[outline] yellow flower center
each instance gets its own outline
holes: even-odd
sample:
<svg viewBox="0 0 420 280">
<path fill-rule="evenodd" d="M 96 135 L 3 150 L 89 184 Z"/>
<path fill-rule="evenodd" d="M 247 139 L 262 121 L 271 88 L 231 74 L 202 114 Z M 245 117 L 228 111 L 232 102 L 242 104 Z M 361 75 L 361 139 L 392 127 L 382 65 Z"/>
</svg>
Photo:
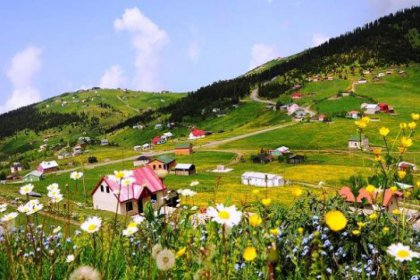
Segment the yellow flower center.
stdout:
<svg viewBox="0 0 420 280">
<path fill-rule="evenodd" d="M 164 256 L 162 260 L 164 263 L 168 263 L 169 262 L 169 258 L 165 256 L 165 258 Z"/>
<path fill-rule="evenodd" d="M 409 253 L 407 250 L 400 250 L 398 251 L 397 251 L 396 255 L 400 258 L 405 258 L 409 257 L 410 254 Z"/>
<path fill-rule="evenodd" d="M 88 230 L 91 231 L 95 230 L 96 229 L 96 225 L 95 224 L 91 224 L 88 226 Z"/>
<path fill-rule="evenodd" d="M 226 220 L 227 220 L 231 217 L 230 216 L 229 212 L 228 212 L 224 210 L 220 211 L 218 214 L 219 218 Z"/>
</svg>

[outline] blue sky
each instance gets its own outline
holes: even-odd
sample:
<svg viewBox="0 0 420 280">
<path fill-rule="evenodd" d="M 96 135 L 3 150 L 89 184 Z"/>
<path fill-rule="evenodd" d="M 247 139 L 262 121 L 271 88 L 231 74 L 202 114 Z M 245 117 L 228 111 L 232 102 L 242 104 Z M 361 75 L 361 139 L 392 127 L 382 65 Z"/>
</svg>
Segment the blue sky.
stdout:
<svg viewBox="0 0 420 280">
<path fill-rule="evenodd" d="M 65 92 L 94 86 L 117 87 L 144 90 L 158 90 L 189 91 L 217 80 L 235 77 L 270 59 L 294 54 L 384 15 L 402 8 L 420 4 L 420 0 L 364 0 L 344 1 L 320 0 L 293 0 L 287 1 L 271 0 L 182 0 L 145 0 L 141 1 L 127 0 L 80 0 L 64 1 L 42 0 L 19 0 L 0 2 L 0 40 L 1 44 L 0 61 L 0 113 Z"/>
</svg>

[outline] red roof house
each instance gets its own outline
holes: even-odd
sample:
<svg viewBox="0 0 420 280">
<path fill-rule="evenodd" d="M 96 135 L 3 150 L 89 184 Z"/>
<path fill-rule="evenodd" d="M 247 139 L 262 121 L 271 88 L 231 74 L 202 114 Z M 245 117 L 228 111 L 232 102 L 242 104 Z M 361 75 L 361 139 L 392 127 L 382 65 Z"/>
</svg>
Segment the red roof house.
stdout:
<svg viewBox="0 0 420 280">
<path fill-rule="evenodd" d="M 381 112 L 388 112 L 389 110 L 389 105 L 385 103 L 379 103 L 378 105 L 380 109 Z"/>
<path fill-rule="evenodd" d="M 155 145 L 160 144 L 162 139 L 161 138 L 160 136 L 155 136 L 157 137 L 154 137 L 151 141 L 152 144 Z"/>
<path fill-rule="evenodd" d="M 194 139 L 201 138 L 205 137 L 206 133 L 204 130 L 197 129 L 193 129 L 190 134 L 189 137 L 190 139 Z"/>
<path fill-rule="evenodd" d="M 374 199 L 377 195 L 377 193 L 371 194 L 369 193 L 363 188 L 359 190 L 359 193 L 356 199 L 350 188 L 345 186 L 340 189 L 339 194 L 348 202 L 355 202 L 362 203 L 362 201 L 366 201 L 370 205 L 372 205 Z M 398 202 L 404 194 L 398 191 L 393 192 L 386 188 L 383 198 L 383 202 L 382 206 L 386 208 L 390 211 L 398 207 Z"/>
<path fill-rule="evenodd" d="M 146 166 L 128 172 L 127 176 L 121 182 L 113 175 L 108 175 L 101 178 L 101 179 L 91 193 L 93 204 L 95 209 L 105 210 L 115 212 L 118 204 L 118 213 L 123 215 L 126 214 L 132 215 L 142 213 L 145 203 L 151 202 L 155 208 L 162 204 L 162 200 L 166 193 L 166 187 L 162 181 L 150 167 Z"/>
<path fill-rule="evenodd" d="M 297 92 L 296 92 L 292 94 L 291 97 L 291 98 L 295 100 L 296 99 L 301 99 L 303 95 L 301 93 Z"/>
</svg>

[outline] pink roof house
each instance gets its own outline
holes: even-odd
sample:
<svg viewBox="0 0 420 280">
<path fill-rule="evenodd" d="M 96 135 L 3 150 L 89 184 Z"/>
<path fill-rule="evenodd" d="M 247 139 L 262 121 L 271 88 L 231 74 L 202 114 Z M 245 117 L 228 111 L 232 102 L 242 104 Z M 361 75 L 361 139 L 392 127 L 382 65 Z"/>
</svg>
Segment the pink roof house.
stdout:
<svg viewBox="0 0 420 280">
<path fill-rule="evenodd" d="M 118 213 L 122 215 L 134 215 L 143 212 L 144 207 L 147 202 L 151 202 L 154 208 L 159 207 L 163 202 L 163 198 L 166 194 L 166 187 L 161 180 L 150 167 L 146 166 L 129 172 L 128 176 L 121 181 L 113 175 L 103 176 L 91 193 L 94 208 L 97 209 L 115 212 L 118 204 Z"/>
</svg>

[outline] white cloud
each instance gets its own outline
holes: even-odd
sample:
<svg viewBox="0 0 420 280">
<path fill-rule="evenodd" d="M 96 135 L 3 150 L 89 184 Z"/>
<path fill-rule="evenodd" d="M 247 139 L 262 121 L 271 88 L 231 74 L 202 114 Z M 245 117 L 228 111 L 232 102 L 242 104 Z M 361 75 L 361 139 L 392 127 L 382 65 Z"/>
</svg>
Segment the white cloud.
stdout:
<svg viewBox="0 0 420 280">
<path fill-rule="evenodd" d="M 105 71 L 103 75 L 100 80 L 100 85 L 98 85 L 102 88 L 117 88 L 124 87 L 126 84 L 126 78 L 125 78 L 123 69 L 118 65 L 113 65 Z"/>
<path fill-rule="evenodd" d="M 195 40 L 191 42 L 188 48 L 188 55 L 192 62 L 197 62 L 201 51 L 201 47 L 199 43 Z"/>
<path fill-rule="evenodd" d="M 266 62 L 279 57 L 279 54 L 275 46 L 267 45 L 260 43 L 258 43 L 253 45 L 251 52 L 251 58 L 250 62 L 249 69 L 252 69 L 261 65 Z"/>
<path fill-rule="evenodd" d="M 419 4 L 419 0 L 368 0 L 369 5 L 375 9 L 378 13 L 378 14 L 382 15 L 386 14 L 400 10 L 404 8 L 409 8 L 413 6 L 418 6 Z"/>
<path fill-rule="evenodd" d="M 0 106 L 0 112 L 5 112 L 30 104 L 40 101 L 41 97 L 39 90 L 33 85 L 33 77 L 40 71 L 42 62 L 41 61 L 41 55 L 42 51 L 38 48 L 34 47 L 28 47 L 22 51 L 17 53 L 12 59 L 9 67 L 6 73 L 6 75 L 12 85 L 13 90 L 11 94 L 7 99 L 4 105 Z"/>
<path fill-rule="evenodd" d="M 160 60 L 159 53 L 161 49 L 169 40 L 167 33 L 147 17 L 136 7 L 132 8 L 126 9 L 122 17 L 115 20 L 114 23 L 114 29 L 118 31 L 127 31 L 130 33 L 133 46 L 136 50 L 136 57 L 135 62 L 136 74 L 134 80 L 135 86 L 137 89 L 148 90 L 159 90 L 158 71 Z"/>
<path fill-rule="evenodd" d="M 314 33 L 312 37 L 312 46 L 315 47 L 320 45 L 329 40 L 329 37 L 323 34 L 318 33 Z"/>
</svg>

